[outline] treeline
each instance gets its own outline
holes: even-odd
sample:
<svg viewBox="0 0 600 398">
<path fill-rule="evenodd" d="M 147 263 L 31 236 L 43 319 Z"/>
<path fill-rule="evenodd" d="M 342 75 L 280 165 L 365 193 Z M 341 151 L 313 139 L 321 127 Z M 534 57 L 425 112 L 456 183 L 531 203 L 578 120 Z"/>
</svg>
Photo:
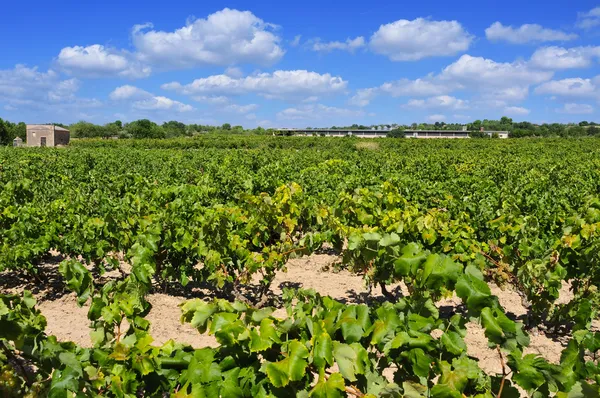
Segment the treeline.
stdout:
<svg viewBox="0 0 600 398">
<path fill-rule="evenodd" d="M 264 128 L 258 127 L 254 129 L 245 129 L 241 126 L 231 126 L 228 122 L 220 126 L 216 126 L 193 124 L 186 124 L 176 121 L 169 121 L 160 125 L 147 119 L 142 119 L 127 123 L 123 123 L 119 120 L 103 125 L 98 125 L 83 121 L 78 122 L 64 127 L 69 129 L 74 138 L 129 138 L 142 139 L 149 138 L 158 139 L 184 137 L 204 133 L 211 133 L 222 132 L 232 134 L 240 134 L 244 133 L 259 134 L 265 134 L 268 132 Z"/>
<path fill-rule="evenodd" d="M 572 137 L 595 136 L 600 134 L 600 127 L 597 123 L 585 121 L 578 123 L 567 123 L 569 124 L 555 123 L 536 124 L 529 122 L 514 122 L 510 117 L 503 117 L 499 120 L 475 120 L 474 122 L 465 124 L 472 137 L 487 136 L 486 134 L 479 134 L 483 128 L 483 131 L 508 131 L 511 138 L 537 137 Z M 437 122 L 433 124 L 418 124 L 414 123 L 409 126 L 401 126 L 407 129 L 417 129 L 424 130 L 428 129 L 451 130 L 462 130 L 464 125 L 458 124 L 447 124 L 443 122 Z"/>
<path fill-rule="evenodd" d="M 514 122 L 510 117 L 503 117 L 498 120 L 476 120 L 471 123 L 464 124 L 439 122 L 404 125 L 393 124 L 363 125 L 354 124 L 349 126 L 332 126 L 331 129 L 356 129 L 389 131 L 389 136 L 400 138 L 404 136 L 404 130 L 408 129 L 419 130 L 462 130 L 465 126 L 473 138 L 489 136 L 484 132 L 495 131 L 508 131 L 511 138 L 534 137 L 572 137 L 595 136 L 600 134 L 600 125 L 593 122 L 583 121 L 577 124 L 573 123 L 565 124 L 558 123 L 546 124 L 534 124 L 530 122 Z M 194 124 L 187 124 L 177 121 L 170 121 L 159 124 L 147 119 L 143 119 L 125 123 L 119 120 L 101 125 L 84 121 L 80 121 L 69 125 L 54 123 L 56 125 L 69 129 L 73 138 L 114 138 L 157 139 L 187 137 L 205 133 L 248 134 L 269 135 L 278 134 L 276 130 L 259 127 L 252 129 L 244 129 L 241 125 L 233 126 L 228 123 L 218 126 Z M 22 122 L 16 123 L 0 119 L 0 145 L 9 145 L 15 137 L 20 137 L 26 141 L 26 125 Z M 282 133 L 285 135 L 293 135 L 293 131 Z"/>
<path fill-rule="evenodd" d="M 11 144 L 13 140 L 17 137 L 22 138 L 25 142 L 26 136 L 26 124 L 22 122 L 18 123 L 13 123 L 9 121 L 6 121 L 0 118 L 0 145 L 7 145 Z"/>
</svg>

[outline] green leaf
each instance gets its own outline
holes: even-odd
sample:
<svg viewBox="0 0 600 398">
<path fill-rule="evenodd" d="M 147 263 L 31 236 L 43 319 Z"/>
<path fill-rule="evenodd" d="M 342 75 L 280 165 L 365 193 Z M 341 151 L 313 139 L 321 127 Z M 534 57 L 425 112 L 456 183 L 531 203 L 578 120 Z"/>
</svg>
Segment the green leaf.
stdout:
<svg viewBox="0 0 600 398">
<path fill-rule="evenodd" d="M 392 246 L 398 244 L 400 241 L 400 237 L 395 233 L 390 233 L 392 234 L 387 234 L 382 237 L 378 242 L 379 246 L 384 247 Z"/>
<path fill-rule="evenodd" d="M 344 391 L 345 386 L 344 379 L 341 374 L 337 373 L 333 373 L 326 379 L 322 376 L 317 383 L 310 392 L 310 397 L 321 398 L 337 398 L 343 396 L 341 392 Z"/>
<path fill-rule="evenodd" d="M 471 265 L 469 265 L 465 270 L 465 272 L 458 280 L 455 287 L 456 293 L 465 303 L 468 309 L 476 312 L 480 311 L 485 307 L 494 307 L 495 301 L 491 295 L 491 291 L 489 287 L 485 282 L 481 274 L 478 269 Z"/>
<path fill-rule="evenodd" d="M 72 259 L 62 261 L 59 265 L 59 271 L 65 280 L 67 287 L 76 293 L 78 297 L 78 303 L 80 306 L 87 301 L 93 291 L 93 278 L 90 272 L 78 261 Z"/>
<path fill-rule="evenodd" d="M 323 331 L 323 332 L 314 337 L 313 356 L 313 363 L 320 369 L 324 369 L 328 364 L 329 366 L 333 365 L 333 343 L 331 338 L 327 332 Z"/>
<path fill-rule="evenodd" d="M 466 353 L 467 347 L 463 339 L 457 332 L 451 331 L 447 331 L 441 336 L 440 340 L 446 350 L 450 353 L 456 355 L 461 355 L 464 353 Z"/>
<path fill-rule="evenodd" d="M 268 317 L 274 312 L 274 308 L 270 307 L 266 307 L 260 309 L 253 312 L 252 313 L 252 321 L 256 323 L 260 323 L 263 319 Z"/>
<path fill-rule="evenodd" d="M 544 359 L 534 354 L 530 354 L 526 355 L 521 359 L 519 351 L 509 354 L 509 365 L 516 370 L 512 376 L 512 380 L 525 390 L 529 391 L 536 389 L 544 384 L 546 380 L 542 372 L 550 370 L 550 364 Z"/>
<path fill-rule="evenodd" d="M 62 364 L 72 372 L 79 377 L 83 376 L 83 371 L 80 360 L 76 357 L 74 353 L 68 352 L 64 352 L 59 354 L 59 359 Z"/>
<path fill-rule="evenodd" d="M 409 243 L 401 249 L 401 257 L 394 261 L 394 269 L 396 276 L 401 277 L 408 276 L 416 273 L 416 271 L 422 263 L 427 257 L 427 252 L 422 250 L 418 244 L 414 243 Z"/>
<path fill-rule="evenodd" d="M 433 359 L 420 348 L 415 348 L 401 354 L 408 359 L 412 365 L 413 373 L 420 377 L 427 378 L 429 374 L 430 368 L 430 364 Z"/>
<path fill-rule="evenodd" d="M 350 345 L 337 342 L 338 341 L 333 341 L 333 356 L 339 368 L 340 372 L 344 377 L 346 379 L 350 381 L 356 381 L 356 374 L 358 365 L 357 362 L 357 355 L 353 348 Z"/>
<path fill-rule="evenodd" d="M 287 357 L 281 361 L 275 362 L 266 362 L 263 366 L 264 371 L 267 375 L 271 383 L 276 387 L 284 387 L 291 381 L 297 381 L 302 379 L 305 375 L 307 364 L 306 359 L 309 353 L 306 347 L 299 340 L 291 340 L 288 345 Z"/>
</svg>

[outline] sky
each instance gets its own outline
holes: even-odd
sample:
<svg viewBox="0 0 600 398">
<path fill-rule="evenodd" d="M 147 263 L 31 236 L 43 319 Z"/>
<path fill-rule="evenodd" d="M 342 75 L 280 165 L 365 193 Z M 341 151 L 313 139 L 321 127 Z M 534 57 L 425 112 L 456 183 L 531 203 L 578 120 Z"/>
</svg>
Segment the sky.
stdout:
<svg viewBox="0 0 600 398">
<path fill-rule="evenodd" d="M 494 1 L 349 1 L 197 1 L 107 0 L 102 2 L 33 0 L 4 2 L 0 27 L 0 118 L 31 123 L 71 123 L 82 120 L 100 124 L 147 118 L 159 123 L 170 120 L 215 125 L 226 123 L 247 127 L 315 127 L 424 122 L 464 123 L 478 119 L 498 119 L 502 116 L 538 123 L 592 121 L 600 122 L 600 3 L 592 1 Z"/>
</svg>

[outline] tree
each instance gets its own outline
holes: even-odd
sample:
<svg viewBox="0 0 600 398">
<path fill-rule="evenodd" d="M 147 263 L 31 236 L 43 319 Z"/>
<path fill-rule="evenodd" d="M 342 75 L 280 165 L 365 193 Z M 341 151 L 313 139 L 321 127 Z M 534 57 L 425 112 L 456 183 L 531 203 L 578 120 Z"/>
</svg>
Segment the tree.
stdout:
<svg viewBox="0 0 600 398">
<path fill-rule="evenodd" d="M 10 142 L 10 135 L 8 123 L 4 121 L 0 118 L 0 145 L 8 145 Z"/>
<path fill-rule="evenodd" d="M 73 124 L 68 127 L 73 137 L 82 138 L 92 138 L 101 137 L 105 135 L 105 128 L 102 126 L 96 125 L 92 123 L 84 121 L 80 121 Z"/>
<path fill-rule="evenodd" d="M 227 123 L 224 123 L 221 128 L 223 129 L 221 130 L 231 130 L 231 124 Z"/>
<path fill-rule="evenodd" d="M 120 134 L 122 130 L 122 126 L 121 122 L 117 120 L 117 121 L 111 123 L 107 123 L 104 127 L 104 137 L 107 137 L 116 136 Z"/>
<path fill-rule="evenodd" d="M 474 131 L 479 131 L 483 125 L 481 120 L 475 120 L 474 122 L 470 124 L 469 129 L 469 130 Z"/>
<path fill-rule="evenodd" d="M 163 129 L 155 123 L 147 119 L 142 119 L 130 123 L 125 126 L 125 129 L 132 137 L 137 139 L 142 138 L 165 138 L 165 134 Z"/>
<path fill-rule="evenodd" d="M 25 141 L 26 140 L 27 132 L 26 124 L 23 122 L 19 122 L 18 124 L 14 125 L 13 126 L 11 137 L 11 142 L 14 138 L 19 137 Z"/>
<path fill-rule="evenodd" d="M 163 123 L 162 127 L 167 138 L 177 137 L 186 135 L 186 124 L 176 121 L 170 121 Z"/>
<path fill-rule="evenodd" d="M 486 133 L 482 131 L 471 131 L 469 134 L 470 137 L 473 138 L 486 138 L 488 137 Z"/>
<path fill-rule="evenodd" d="M 405 132 L 403 128 L 395 128 L 387 133 L 387 137 L 392 138 L 405 138 Z"/>
</svg>

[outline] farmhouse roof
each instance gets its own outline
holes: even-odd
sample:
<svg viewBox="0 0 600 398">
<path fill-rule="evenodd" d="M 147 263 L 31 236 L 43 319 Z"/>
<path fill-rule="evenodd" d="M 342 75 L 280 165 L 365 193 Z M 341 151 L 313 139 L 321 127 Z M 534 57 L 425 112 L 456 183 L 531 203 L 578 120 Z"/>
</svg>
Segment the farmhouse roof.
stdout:
<svg viewBox="0 0 600 398">
<path fill-rule="evenodd" d="M 26 126 L 28 130 L 29 129 L 35 128 L 36 129 L 43 129 L 50 130 L 54 129 L 54 131 L 66 131 L 68 132 L 69 130 L 62 127 L 50 124 L 27 124 Z"/>
</svg>

